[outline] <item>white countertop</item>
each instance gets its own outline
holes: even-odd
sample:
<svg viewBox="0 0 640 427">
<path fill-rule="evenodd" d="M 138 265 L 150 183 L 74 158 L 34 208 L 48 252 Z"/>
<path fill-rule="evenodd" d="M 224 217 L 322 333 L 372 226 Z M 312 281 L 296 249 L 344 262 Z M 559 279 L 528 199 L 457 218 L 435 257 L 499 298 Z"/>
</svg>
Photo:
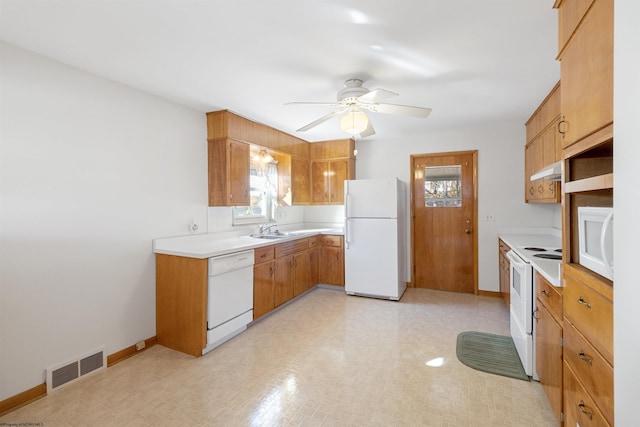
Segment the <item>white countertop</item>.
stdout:
<svg viewBox="0 0 640 427">
<path fill-rule="evenodd" d="M 537 271 L 554 286 L 561 286 L 561 261 L 544 259 L 531 256 L 531 253 L 524 251 L 524 247 L 528 247 L 532 246 L 550 249 L 562 248 L 561 235 L 560 230 L 550 229 L 544 229 L 539 233 L 529 229 L 525 229 L 521 234 L 516 230 L 510 230 L 507 232 L 499 233 L 499 238 L 501 239 L 522 258 L 529 261 L 536 271 Z"/>
<path fill-rule="evenodd" d="M 325 234 L 342 235 L 344 231 L 340 228 L 311 229 L 295 230 L 295 235 L 274 239 L 263 239 L 246 236 L 229 236 L 222 233 L 199 234 L 176 237 L 153 239 L 153 252 L 159 254 L 173 255 L 194 258 L 208 258 L 260 247 L 266 246 L 320 234 Z"/>
</svg>

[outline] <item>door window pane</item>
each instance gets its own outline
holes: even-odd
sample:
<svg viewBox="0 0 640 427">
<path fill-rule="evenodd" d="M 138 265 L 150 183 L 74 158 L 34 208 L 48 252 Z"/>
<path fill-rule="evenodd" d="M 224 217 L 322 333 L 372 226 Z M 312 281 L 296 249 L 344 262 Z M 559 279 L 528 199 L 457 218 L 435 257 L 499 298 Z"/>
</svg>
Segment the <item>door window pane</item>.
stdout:
<svg viewBox="0 0 640 427">
<path fill-rule="evenodd" d="M 425 207 L 462 207 L 461 188 L 462 190 L 461 175 L 461 165 L 451 165 L 447 166 L 425 167 L 424 173 L 425 193 Z"/>
</svg>

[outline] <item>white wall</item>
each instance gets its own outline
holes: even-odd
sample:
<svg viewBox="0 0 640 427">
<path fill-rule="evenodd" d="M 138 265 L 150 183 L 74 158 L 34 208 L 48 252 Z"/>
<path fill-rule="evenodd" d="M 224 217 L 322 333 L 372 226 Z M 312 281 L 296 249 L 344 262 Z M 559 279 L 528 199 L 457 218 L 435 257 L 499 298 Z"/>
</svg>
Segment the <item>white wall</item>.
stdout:
<svg viewBox="0 0 640 427">
<path fill-rule="evenodd" d="M 188 220 L 193 217 L 206 231 L 207 209 L 206 122 L 203 114 L 86 73 L 3 43 L 1 48 L 0 214 L 0 401 L 44 382 L 44 368 L 105 344 L 109 355 L 155 334 L 155 264 L 150 240 L 158 237 L 186 234 Z"/>
<path fill-rule="evenodd" d="M 640 159 L 640 126 L 638 120 L 640 93 L 640 58 L 638 54 L 640 50 L 640 0 L 615 0 L 614 66 L 614 201 L 615 217 L 614 240 L 615 267 L 614 302 L 614 370 L 615 420 L 617 425 L 624 426 L 638 425 L 637 405 L 638 385 L 640 381 L 640 366 L 638 362 L 640 347 L 638 328 L 640 324 L 640 311 L 637 306 L 640 299 L 640 282 L 637 269 L 640 235 L 638 224 L 638 214 L 640 210 L 640 190 L 637 170 Z"/>
<path fill-rule="evenodd" d="M 426 133 L 411 139 L 391 139 L 376 141 L 358 141 L 358 151 L 356 169 L 357 179 L 397 177 L 407 182 L 411 180 L 410 155 L 455 151 L 478 150 L 478 231 L 479 290 L 499 291 L 497 235 L 498 228 L 523 226 L 534 227 L 561 227 L 560 217 L 561 211 L 560 205 L 540 205 L 524 203 L 524 152 L 525 132 L 524 123 L 516 124 Z M 493 215 L 495 221 L 486 221 L 487 215 Z"/>
</svg>

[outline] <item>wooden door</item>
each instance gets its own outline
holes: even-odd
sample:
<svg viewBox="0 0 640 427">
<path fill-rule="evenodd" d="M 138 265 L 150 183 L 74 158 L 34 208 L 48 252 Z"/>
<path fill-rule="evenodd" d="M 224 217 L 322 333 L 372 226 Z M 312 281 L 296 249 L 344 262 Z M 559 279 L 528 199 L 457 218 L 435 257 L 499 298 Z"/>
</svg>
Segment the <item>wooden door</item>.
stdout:
<svg viewBox="0 0 640 427">
<path fill-rule="evenodd" d="M 310 170 L 309 161 L 292 157 L 291 160 L 291 176 L 292 198 L 292 205 L 302 205 L 309 204 L 311 200 L 310 189 Z"/>
<path fill-rule="evenodd" d="M 552 410 L 561 426 L 562 398 L 562 342 L 563 332 L 562 328 L 538 299 L 538 308 L 535 314 L 536 328 L 536 370 L 543 388 L 551 406 Z"/>
<path fill-rule="evenodd" d="M 292 254 L 284 257 L 276 259 L 274 263 L 274 306 L 277 307 L 293 298 L 293 270 L 292 272 L 293 263 Z"/>
<path fill-rule="evenodd" d="M 249 193 L 250 160 L 250 145 L 243 143 L 234 141 L 230 141 L 229 146 L 229 178 L 228 182 L 229 188 L 229 204 L 233 206 L 247 206 L 250 204 Z"/>
<path fill-rule="evenodd" d="M 315 286 L 319 283 L 318 268 L 318 250 L 317 246 L 314 246 L 309 249 L 309 289 Z"/>
<path fill-rule="evenodd" d="M 294 275 L 293 293 L 294 297 L 304 292 L 309 289 L 309 250 L 304 250 L 293 255 L 293 265 Z"/>
<path fill-rule="evenodd" d="M 344 286 L 344 266 L 342 248 L 338 247 L 320 246 L 318 258 L 319 258 L 319 282 L 323 284 L 335 285 L 340 286 Z"/>
<path fill-rule="evenodd" d="M 343 159 L 330 162 L 329 175 L 330 179 L 329 183 L 330 189 L 330 203 L 337 203 L 339 204 L 344 203 L 344 181 L 349 178 L 349 159 Z"/>
<path fill-rule="evenodd" d="M 525 201 L 528 203 L 539 198 L 536 190 L 537 185 L 537 181 L 531 181 L 530 177 L 541 168 L 541 153 L 539 139 L 535 139 L 525 146 Z"/>
<path fill-rule="evenodd" d="M 274 262 L 265 262 L 267 263 L 256 264 L 254 267 L 254 293 L 253 298 L 254 302 L 253 307 L 253 318 L 256 319 L 274 309 L 274 279 L 273 281 L 274 266 Z"/>
<path fill-rule="evenodd" d="M 467 151 L 411 156 L 412 174 L 412 244 L 413 284 L 417 287 L 456 292 L 477 293 L 477 151 Z"/>
<path fill-rule="evenodd" d="M 312 203 L 329 203 L 329 161 L 313 161 L 311 167 L 312 197 Z"/>
<path fill-rule="evenodd" d="M 563 147 L 566 147 L 612 123 L 613 119 L 613 74 L 614 0 L 594 0 L 573 36 L 559 56 L 561 63 L 561 108 L 564 119 L 563 128 L 564 132 Z M 559 11 L 566 17 L 564 8 L 580 2 L 570 2 L 566 1 L 561 3 Z"/>
</svg>

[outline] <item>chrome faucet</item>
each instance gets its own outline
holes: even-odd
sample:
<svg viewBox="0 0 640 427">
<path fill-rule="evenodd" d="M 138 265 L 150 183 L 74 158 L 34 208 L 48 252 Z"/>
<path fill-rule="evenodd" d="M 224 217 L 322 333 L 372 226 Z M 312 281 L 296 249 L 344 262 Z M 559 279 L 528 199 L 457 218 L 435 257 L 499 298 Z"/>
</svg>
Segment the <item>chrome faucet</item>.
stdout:
<svg viewBox="0 0 640 427">
<path fill-rule="evenodd" d="M 274 223 L 271 223 L 273 224 L 261 224 L 259 229 L 259 233 L 262 234 L 263 234 L 269 231 L 271 228 L 276 226 L 278 224 Z"/>
</svg>

